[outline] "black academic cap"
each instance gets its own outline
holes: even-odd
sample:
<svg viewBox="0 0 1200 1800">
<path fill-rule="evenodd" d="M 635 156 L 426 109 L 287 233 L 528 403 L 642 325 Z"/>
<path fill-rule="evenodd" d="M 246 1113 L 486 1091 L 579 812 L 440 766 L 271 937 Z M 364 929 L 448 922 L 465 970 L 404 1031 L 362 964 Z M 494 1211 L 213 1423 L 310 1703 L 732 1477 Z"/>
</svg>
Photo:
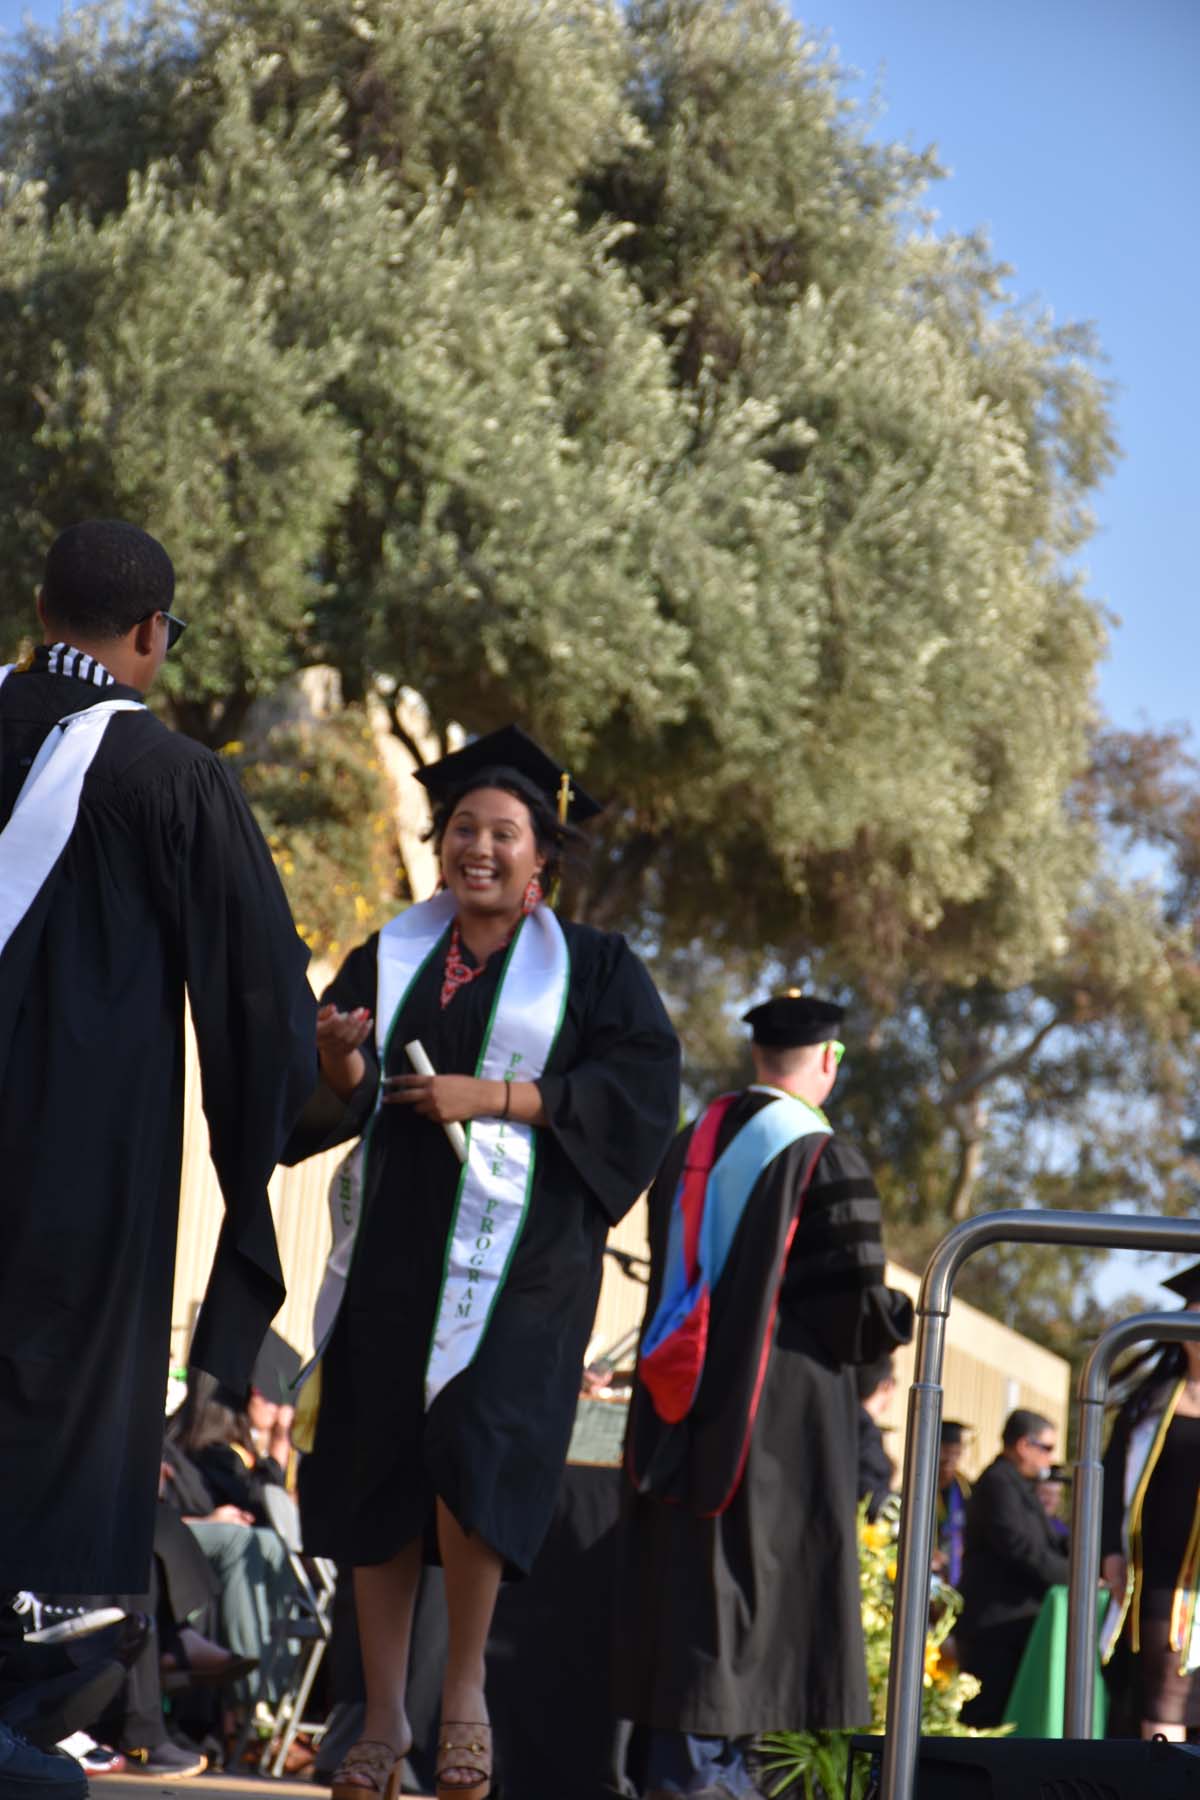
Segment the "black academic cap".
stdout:
<svg viewBox="0 0 1200 1800">
<path fill-rule="evenodd" d="M 1200 1301 L 1200 1262 L 1186 1268 L 1163 1280 L 1161 1285 L 1180 1296 L 1185 1303 Z"/>
<path fill-rule="evenodd" d="M 278 1404 L 290 1404 L 294 1398 L 291 1389 L 302 1364 L 301 1355 L 273 1329 L 269 1329 L 252 1370 L 250 1385 L 268 1401 Z"/>
<path fill-rule="evenodd" d="M 508 725 L 478 738 L 444 758 L 415 771 L 415 777 L 428 791 L 435 802 L 480 775 L 514 775 L 542 793 L 552 805 L 557 806 L 562 780 L 570 774 L 517 725 Z M 578 825 L 602 811 L 601 805 L 574 782 L 570 781 L 569 821 Z"/>
<path fill-rule="evenodd" d="M 843 1008 L 833 1003 L 805 996 L 797 989 L 789 989 L 750 1009 L 743 1017 L 743 1022 L 751 1025 L 753 1041 L 763 1047 L 778 1048 L 795 1048 L 827 1042 L 834 1038 L 845 1015 Z"/>
<path fill-rule="evenodd" d="M 961 1445 L 964 1441 L 965 1437 L 973 1432 L 973 1428 L 969 1425 L 955 1420 L 943 1420 L 940 1430 L 940 1441 L 943 1446 L 952 1446 Z"/>
</svg>

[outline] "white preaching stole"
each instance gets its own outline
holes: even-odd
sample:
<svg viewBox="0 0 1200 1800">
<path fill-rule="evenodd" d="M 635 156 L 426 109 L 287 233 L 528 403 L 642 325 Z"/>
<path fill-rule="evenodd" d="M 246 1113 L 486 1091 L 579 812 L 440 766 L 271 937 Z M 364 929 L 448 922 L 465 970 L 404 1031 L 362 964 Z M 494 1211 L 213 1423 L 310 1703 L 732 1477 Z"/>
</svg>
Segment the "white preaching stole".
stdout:
<svg viewBox="0 0 1200 1800">
<path fill-rule="evenodd" d="M 460 1176 L 425 1375 L 425 1408 L 476 1355 L 515 1251 L 531 1194 L 536 1158 L 535 1128 L 510 1119 L 478 1118 L 466 1126 L 467 1153 Z M 478 1079 L 534 1081 L 543 1073 L 561 1029 L 569 985 L 569 955 L 563 930 L 551 908 L 542 904 L 522 920 L 510 944 L 474 1073 Z M 376 1107 L 360 1142 L 335 1172 L 329 1196 L 333 1241 L 314 1315 L 315 1356 L 297 1379 L 296 1388 L 308 1383 L 299 1408 L 303 1438 L 311 1444 L 320 1387 L 312 1377 L 328 1344 L 346 1288 L 362 1213 L 366 1160 L 382 1100 L 382 1085 Z M 396 916 L 379 933 L 375 1036 L 382 1075 L 397 1020 L 406 999 L 455 914 L 452 895 L 443 893 Z"/>
<path fill-rule="evenodd" d="M 49 730 L 26 778 L 9 821 L 0 833 L 0 954 L 32 906 L 61 857 L 76 822 L 83 784 L 112 717 L 118 712 L 146 710 L 141 702 L 112 698 L 66 716 Z M 0 667 L 0 685 L 12 670 L 13 664 Z"/>
</svg>

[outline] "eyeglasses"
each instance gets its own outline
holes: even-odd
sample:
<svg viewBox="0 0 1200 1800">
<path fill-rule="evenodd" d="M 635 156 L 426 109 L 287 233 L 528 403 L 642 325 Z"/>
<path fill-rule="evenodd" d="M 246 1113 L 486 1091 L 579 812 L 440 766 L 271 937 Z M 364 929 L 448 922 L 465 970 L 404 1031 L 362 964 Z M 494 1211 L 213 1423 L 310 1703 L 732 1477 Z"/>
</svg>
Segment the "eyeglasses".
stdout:
<svg viewBox="0 0 1200 1800">
<path fill-rule="evenodd" d="M 835 1066 L 840 1066 L 845 1054 L 846 1046 L 841 1042 L 837 1040 L 830 1040 L 828 1047 L 832 1050 L 835 1062 Z"/>
<path fill-rule="evenodd" d="M 163 609 L 155 609 L 152 613 L 145 615 L 148 620 L 161 615 L 167 625 L 167 652 L 172 649 L 187 628 L 187 623 L 178 617 Z"/>
</svg>

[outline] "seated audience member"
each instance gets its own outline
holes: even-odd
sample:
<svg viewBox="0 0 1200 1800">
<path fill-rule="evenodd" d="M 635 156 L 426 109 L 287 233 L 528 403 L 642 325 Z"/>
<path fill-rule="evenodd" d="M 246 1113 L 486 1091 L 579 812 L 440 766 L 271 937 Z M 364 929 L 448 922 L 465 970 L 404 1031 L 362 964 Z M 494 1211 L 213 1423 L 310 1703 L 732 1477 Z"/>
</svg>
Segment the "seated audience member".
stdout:
<svg viewBox="0 0 1200 1800">
<path fill-rule="evenodd" d="M 976 1728 L 1002 1724 L 1009 1693 L 1028 1637 L 1049 1587 L 1068 1582 L 1068 1560 L 1037 1497 L 1037 1484 L 1052 1463 L 1056 1442 L 1055 1426 L 1036 1412 L 1020 1409 L 1011 1413 L 1003 1428 L 1001 1453 L 979 1479 L 968 1502 L 962 1584 L 964 1608 L 957 1632 L 960 1664 L 982 1682 L 981 1693 L 962 1709 L 963 1722 Z"/>
<path fill-rule="evenodd" d="M 1059 1546 L 1065 1551 L 1069 1551 L 1070 1527 L 1063 1515 L 1068 1488 L 1072 1478 L 1070 1468 L 1055 1464 L 1037 1484 L 1036 1493 L 1046 1515 L 1052 1533 Z"/>
<path fill-rule="evenodd" d="M 201 1548 L 217 1580 L 221 1636 L 232 1651 L 258 1662 L 270 1641 L 272 1625 L 292 1584 L 284 1541 L 267 1522 L 262 1498 L 265 1485 L 282 1485 L 284 1471 L 271 1455 L 261 1457 L 255 1449 L 246 1412 L 207 1375 L 195 1374 L 189 1380 L 189 1395 L 171 1425 L 163 1455 L 169 1476 L 164 1491 Z"/>
<path fill-rule="evenodd" d="M 971 1492 L 971 1484 L 960 1471 L 965 1436 L 972 1428 L 956 1420 L 944 1420 L 941 1427 L 937 1483 L 936 1537 L 932 1563 L 933 1571 L 955 1589 L 961 1585 L 967 1503 Z"/>
<path fill-rule="evenodd" d="M 896 1468 L 884 1444 L 882 1422 L 891 1404 L 896 1386 L 892 1357 L 887 1356 L 859 1368 L 855 1371 L 858 1397 L 857 1439 L 858 1443 L 857 1496 L 858 1501 L 868 1500 L 867 1519 L 874 1522 L 894 1486 Z"/>
</svg>

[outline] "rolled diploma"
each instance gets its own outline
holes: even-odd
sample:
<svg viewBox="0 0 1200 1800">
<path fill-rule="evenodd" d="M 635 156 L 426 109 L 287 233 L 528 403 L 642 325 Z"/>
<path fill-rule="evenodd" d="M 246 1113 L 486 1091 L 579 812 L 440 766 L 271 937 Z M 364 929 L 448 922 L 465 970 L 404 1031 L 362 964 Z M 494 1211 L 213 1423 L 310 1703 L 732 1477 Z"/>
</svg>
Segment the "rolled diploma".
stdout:
<svg viewBox="0 0 1200 1800">
<path fill-rule="evenodd" d="M 413 1040 L 404 1046 L 410 1061 L 416 1072 L 422 1075 L 432 1077 L 436 1072 L 420 1040 Z M 468 1152 L 466 1135 L 460 1122 L 449 1122 L 444 1125 L 443 1129 L 460 1163 L 466 1163 Z"/>
</svg>

